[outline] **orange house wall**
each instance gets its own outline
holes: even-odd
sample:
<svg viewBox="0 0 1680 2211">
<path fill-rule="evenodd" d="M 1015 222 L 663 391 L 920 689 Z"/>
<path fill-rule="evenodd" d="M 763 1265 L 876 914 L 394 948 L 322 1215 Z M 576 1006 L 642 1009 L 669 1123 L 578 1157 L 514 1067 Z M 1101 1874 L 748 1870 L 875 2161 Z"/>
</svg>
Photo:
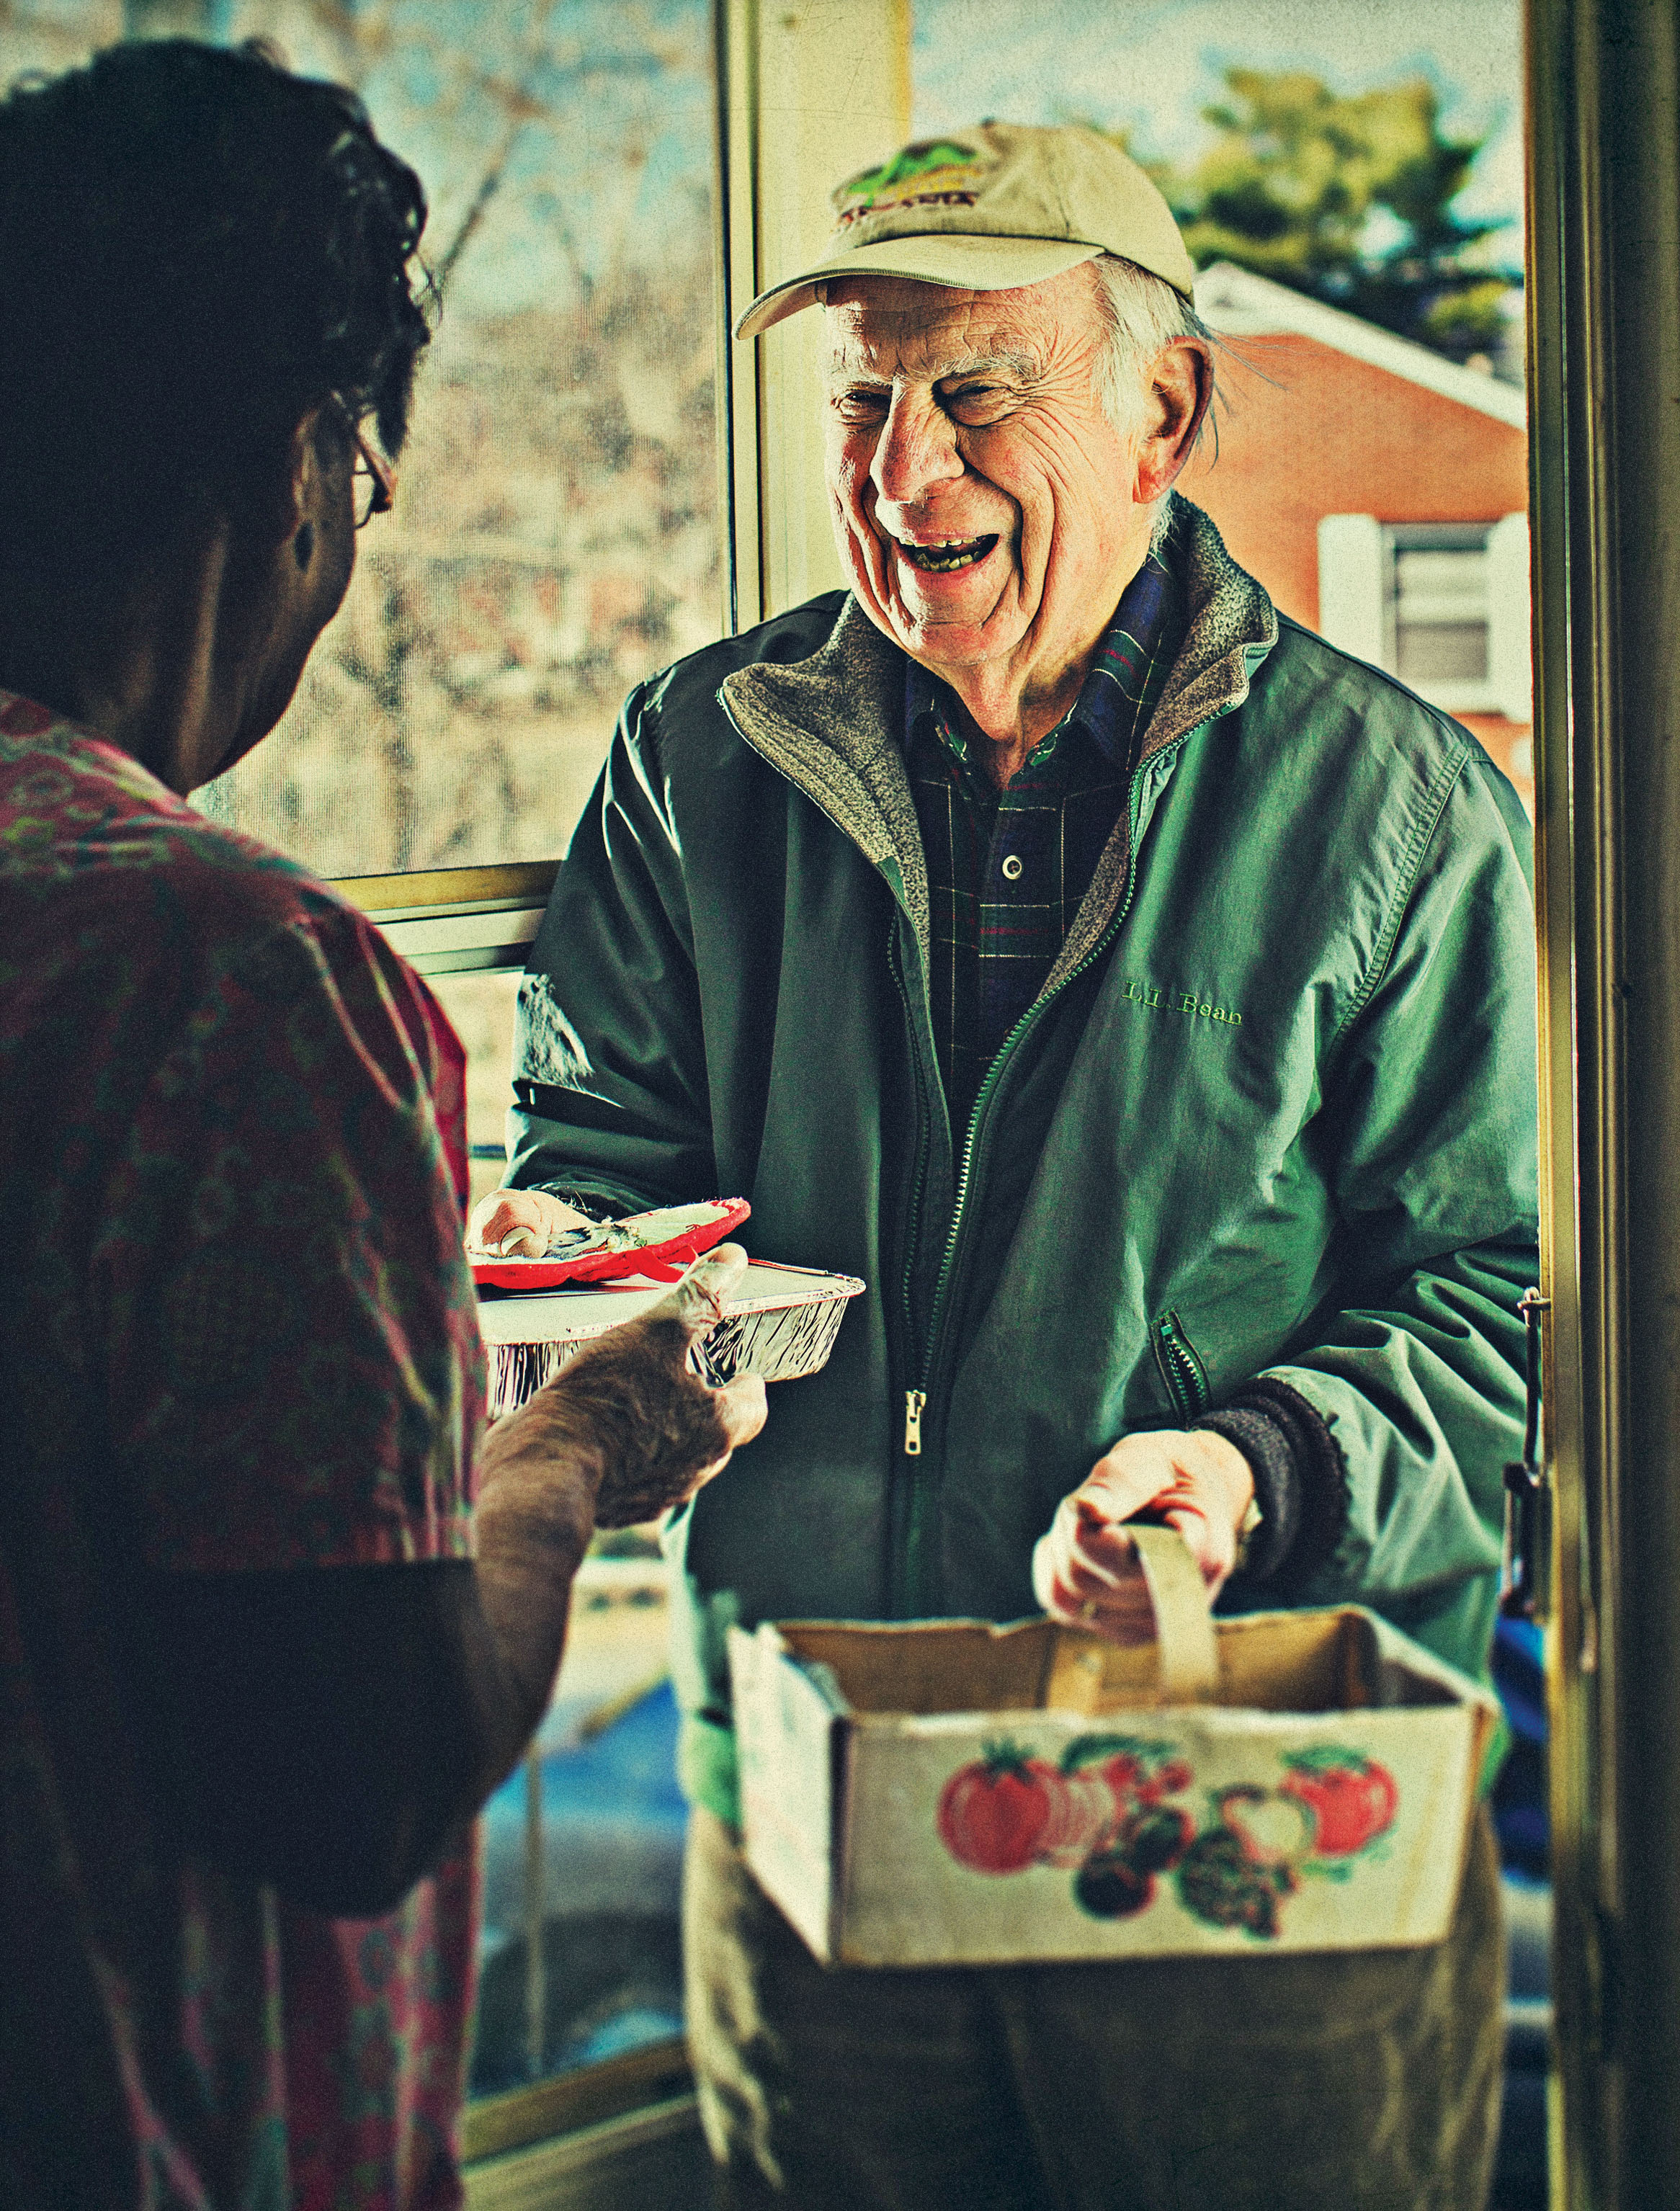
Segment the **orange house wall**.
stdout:
<svg viewBox="0 0 1680 2211">
<path fill-rule="evenodd" d="M 1526 433 L 1395 374 L 1303 336 L 1279 335 L 1233 339 L 1218 367 L 1222 396 L 1216 460 L 1210 435 L 1180 481 L 1180 488 L 1213 518 L 1234 559 L 1265 584 L 1280 609 L 1311 628 L 1319 625 L 1317 527 L 1322 516 L 1345 512 L 1368 513 L 1385 522 L 1490 522 L 1527 507 Z M 1531 805 L 1526 726 L 1479 715 L 1467 719 Z"/>
<path fill-rule="evenodd" d="M 1312 627 L 1318 624 L 1317 524 L 1325 514 L 1360 512 L 1386 522 L 1492 521 L 1527 506 L 1525 433 L 1383 369 L 1301 336 L 1271 336 L 1234 340 L 1218 372 L 1224 396 L 1216 462 L 1210 437 L 1181 479 L 1181 488 L 1212 515 L 1234 558 L 1265 583 L 1281 609 Z"/>
</svg>

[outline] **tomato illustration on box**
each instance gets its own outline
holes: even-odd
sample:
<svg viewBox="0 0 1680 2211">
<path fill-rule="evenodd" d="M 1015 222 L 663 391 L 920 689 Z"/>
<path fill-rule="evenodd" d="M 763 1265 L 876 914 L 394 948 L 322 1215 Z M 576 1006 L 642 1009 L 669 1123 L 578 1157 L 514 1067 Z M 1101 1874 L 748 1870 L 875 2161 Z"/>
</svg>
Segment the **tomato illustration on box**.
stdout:
<svg viewBox="0 0 1680 2211">
<path fill-rule="evenodd" d="M 1299 1754 L 1284 1761 L 1289 1772 L 1281 1788 L 1310 1811 L 1314 1823 L 1314 1854 L 1319 1859 L 1342 1861 L 1336 1869 L 1340 1873 L 1392 1826 L 1398 1808 L 1398 1790 L 1392 1776 L 1385 1767 L 1356 1751 L 1325 1746 Z"/>
<path fill-rule="evenodd" d="M 1356 1750 L 1325 1744 L 1284 1757 L 1276 1788 L 1246 1784 L 1207 1792 L 1207 1818 L 1199 1828 L 1184 1799 L 1195 1784 L 1192 1768 L 1167 1742 L 1120 1735 L 1089 1735 L 1076 1738 L 1055 1764 L 1003 1737 L 952 1773 L 940 1795 L 936 1820 L 939 1838 L 952 1857 L 973 1872 L 1005 1876 L 1034 1867 L 1075 1867 L 1074 1899 L 1091 1917 L 1110 1919 L 1141 1913 L 1155 1899 L 1157 1879 L 1171 1873 L 1185 1909 L 1210 1925 L 1240 1929 L 1260 1941 L 1281 1933 L 1279 1906 L 1312 1875 L 1343 1880 L 1393 1826 L 1399 1805 L 1398 1787 L 1387 1768 Z"/>
<path fill-rule="evenodd" d="M 977 1872 L 998 1875 L 1014 1873 L 1040 1862 L 1040 1845 L 1056 1819 L 1062 1780 L 1055 1767 L 1004 1741 L 986 1745 L 981 1760 L 963 1766 L 952 1775 L 941 1796 L 937 1817 L 939 1834 L 948 1851 L 959 1863 Z"/>
</svg>

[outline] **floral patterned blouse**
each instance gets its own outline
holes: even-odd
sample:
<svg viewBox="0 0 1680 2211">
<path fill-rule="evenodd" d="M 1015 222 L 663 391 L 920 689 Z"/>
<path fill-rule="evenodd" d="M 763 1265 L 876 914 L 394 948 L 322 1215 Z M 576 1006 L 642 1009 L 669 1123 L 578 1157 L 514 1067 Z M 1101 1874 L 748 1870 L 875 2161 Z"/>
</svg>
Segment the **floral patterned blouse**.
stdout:
<svg viewBox="0 0 1680 2211">
<path fill-rule="evenodd" d="M 424 985 L 348 904 L 291 861 L 202 818 L 127 754 L 0 690 L 0 2203 L 62 2211 L 42 2173 L 75 2172 L 77 2202 L 119 2211 L 438 2211 L 461 2200 L 454 2137 L 464 2084 L 476 1921 L 476 1861 L 463 1851 L 378 1921 L 328 1921 L 169 1846 L 153 1793 L 125 1644 L 125 1574 L 405 1564 L 471 1556 L 471 1464 L 483 1403 L 483 1358 L 461 1233 L 464 1160 L 461 1050 Z"/>
</svg>

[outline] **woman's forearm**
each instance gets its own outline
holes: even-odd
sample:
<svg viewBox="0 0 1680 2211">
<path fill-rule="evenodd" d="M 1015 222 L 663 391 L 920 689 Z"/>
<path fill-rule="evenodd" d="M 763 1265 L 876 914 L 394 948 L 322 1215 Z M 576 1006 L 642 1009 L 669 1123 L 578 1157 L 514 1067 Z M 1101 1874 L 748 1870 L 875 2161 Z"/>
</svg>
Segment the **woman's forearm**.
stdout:
<svg viewBox="0 0 1680 2211">
<path fill-rule="evenodd" d="M 493 1425 L 487 1434 L 481 1462 L 475 1581 L 484 1637 L 468 1657 L 482 1727 L 480 1795 L 488 1795 L 516 1764 L 549 1701 L 564 1646 L 572 1584 L 592 1535 L 603 1466 L 602 1449 L 553 1384 L 525 1407 Z"/>
<path fill-rule="evenodd" d="M 751 1377 L 718 1390 L 703 1385 L 687 1366 L 690 1343 L 720 1318 L 724 1296 L 744 1270 L 745 1253 L 725 1245 L 695 1266 L 674 1293 L 652 1312 L 590 1343 L 525 1406 L 492 1426 L 482 1446 L 477 1515 L 477 1590 L 490 1645 L 473 1669 L 483 1685 L 486 1790 L 512 1769 L 547 1706 L 564 1645 L 571 1588 L 594 1528 L 634 1525 L 656 1518 L 723 1467 L 734 1446 L 755 1434 L 764 1418 L 763 1384 Z"/>
</svg>

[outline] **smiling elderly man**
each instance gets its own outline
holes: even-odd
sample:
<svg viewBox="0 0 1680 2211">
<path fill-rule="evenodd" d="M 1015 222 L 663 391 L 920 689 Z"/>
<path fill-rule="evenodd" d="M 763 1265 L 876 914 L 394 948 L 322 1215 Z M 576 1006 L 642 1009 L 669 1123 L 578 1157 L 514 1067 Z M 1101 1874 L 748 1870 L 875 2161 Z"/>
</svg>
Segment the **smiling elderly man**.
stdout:
<svg viewBox="0 0 1680 2211">
<path fill-rule="evenodd" d="M 858 2207 L 1476 2206 L 1485 2193 L 1498 2080 L 1501 1956 L 1492 1845 L 1479 1825 L 1451 1938 L 1429 1951 L 910 1972 L 821 1972 L 741 1866 L 724 1630 L 768 1617 L 1019 1616 L 1034 1605 L 1128 1635 L 1142 1610 L 1125 1521 L 1142 1511 L 1179 1526 L 1226 1609 L 1357 1598 L 1471 1672 L 1483 1669 L 1493 1615 L 1501 1468 L 1518 1435 L 1517 1300 L 1536 1263 L 1532 923 L 1519 809 L 1469 734 L 1277 614 L 1201 512 L 1171 491 L 1206 415 L 1211 348 L 1191 307 L 1192 266 L 1165 204 L 1136 165 L 1093 133 L 991 125 L 902 154 L 841 189 L 829 252 L 753 304 L 743 332 L 818 303 L 828 330 L 828 482 L 852 586 L 695 656 L 637 689 L 559 882 L 524 992 L 510 1188 L 488 1209 L 488 1233 L 741 1190 L 764 1254 L 855 1271 L 871 1285 L 824 1374 L 786 1390 L 764 1436 L 677 1521 L 684 1780 L 694 1801 L 688 1917 L 691 2029 L 708 2131 L 731 2202 Z"/>
</svg>

